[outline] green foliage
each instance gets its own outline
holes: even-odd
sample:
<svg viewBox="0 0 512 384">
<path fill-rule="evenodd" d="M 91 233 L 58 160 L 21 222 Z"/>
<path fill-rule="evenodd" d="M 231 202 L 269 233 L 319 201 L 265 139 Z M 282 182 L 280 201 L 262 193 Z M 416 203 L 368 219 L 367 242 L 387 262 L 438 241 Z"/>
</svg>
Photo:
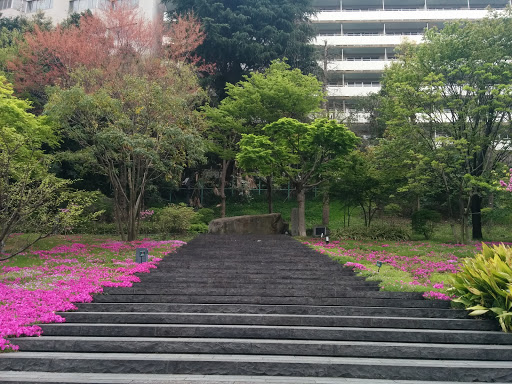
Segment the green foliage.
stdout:
<svg viewBox="0 0 512 384">
<path fill-rule="evenodd" d="M 301 121 L 308 121 L 312 113 L 317 112 L 325 97 L 322 87 L 322 83 L 312 75 L 305 75 L 298 69 L 292 69 L 284 60 L 274 60 L 268 68 L 261 72 L 254 72 L 247 76 L 241 81 L 235 84 L 227 84 L 226 88 L 228 97 L 221 102 L 219 109 L 236 119 L 242 121 L 246 133 L 259 133 L 254 130 L 285 117 L 291 118 Z"/>
<path fill-rule="evenodd" d="M 196 224 L 191 224 L 188 231 L 191 233 L 207 233 L 208 231 L 208 225 L 207 225 L 203 223 L 194 223 Z"/>
<path fill-rule="evenodd" d="M 319 119 L 310 124 L 302 123 L 292 118 L 283 118 L 264 127 L 264 135 L 258 135 L 250 134 L 244 135 L 240 143 L 241 152 L 237 155 L 237 160 L 242 168 L 247 170 L 256 169 L 261 176 L 268 176 L 274 169 L 277 174 L 284 174 L 294 185 L 299 183 L 303 187 L 308 187 L 310 182 L 320 175 L 322 170 L 334 166 L 339 157 L 345 155 L 351 151 L 358 141 L 357 137 L 343 125 L 333 120 Z"/>
<path fill-rule="evenodd" d="M 263 126 L 276 121 L 283 117 L 289 117 L 304 121 L 308 120 L 312 114 L 318 110 L 324 98 L 321 83 L 313 76 L 304 74 L 298 69 L 293 69 L 284 61 L 276 60 L 271 63 L 270 67 L 261 73 L 254 72 L 236 84 L 227 84 L 227 95 L 217 108 L 205 107 L 204 111 L 208 119 L 210 127 L 207 133 L 209 141 L 208 151 L 221 160 L 221 178 L 219 188 L 222 207 L 221 217 L 225 209 L 225 197 L 224 190 L 228 168 L 234 160 L 239 148 L 239 143 L 242 133 L 251 134 L 261 134 Z M 266 175 L 272 176 L 272 169 Z"/>
<path fill-rule="evenodd" d="M 34 241 L 59 231 L 74 227 L 82 220 L 92 220 L 99 214 L 93 212 L 84 216 L 84 210 L 95 201 L 97 195 L 83 192 L 74 192 L 70 190 L 71 181 L 61 179 L 50 173 L 49 168 L 53 159 L 51 155 L 46 154 L 43 148 L 57 147 L 58 141 L 55 130 L 46 117 L 37 117 L 27 111 L 30 107 L 29 103 L 14 97 L 12 87 L 3 76 L 0 76 L 0 253 L 2 253 L 5 241 L 12 232 L 21 228 L 29 228 L 40 235 Z M 14 251 L 9 257 L 14 256 L 32 244 L 28 243 L 19 250 Z"/>
<path fill-rule="evenodd" d="M 512 331 L 512 294 L 510 288 L 512 285 L 512 249 L 501 245 L 495 245 L 491 248 L 483 244 L 481 253 L 474 258 L 464 259 L 463 264 L 462 271 L 457 274 L 453 277 L 453 288 L 450 292 L 459 297 L 453 301 L 463 304 L 472 316 L 488 315 L 492 314 L 498 320 L 503 331 L 507 332 Z"/>
<path fill-rule="evenodd" d="M 114 194 L 115 217 L 123 235 L 131 241 L 137 237 L 139 214 L 146 190 L 151 181 L 164 177 L 170 180 L 178 178 L 185 168 L 203 160 L 203 144 L 200 132 L 204 122 L 194 109 L 204 98 L 204 92 L 198 88 L 196 76 L 186 65 L 178 67 L 168 67 L 158 77 L 151 73 L 136 76 L 131 74 L 120 75 L 115 81 L 90 92 L 82 86 L 75 86 L 69 89 L 52 88 L 49 103 L 45 107 L 47 115 L 61 127 L 65 136 L 79 147 L 86 158 L 93 162 L 96 171 L 108 177 Z M 88 76 L 77 72 L 76 76 Z"/>
<path fill-rule="evenodd" d="M 202 223 L 207 225 L 211 221 L 215 218 L 215 214 L 213 209 L 207 208 L 202 208 L 198 209 L 196 213 L 197 213 L 196 220 L 194 220 L 194 223 Z"/>
<path fill-rule="evenodd" d="M 425 209 L 421 209 L 414 212 L 412 216 L 412 228 L 413 232 L 424 235 L 426 239 L 430 239 L 435 229 L 435 224 L 441 222 L 441 216 L 439 212 L 431 210 Z"/>
<path fill-rule="evenodd" d="M 482 212 L 482 222 L 484 226 L 488 225 L 491 226 L 497 224 L 502 225 L 506 225 L 512 223 L 512 213 L 510 209 L 494 208 L 483 208 L 481 214 Z"/>
<path fill-rule="evenodd" d="M 385 141 L 388 149 L 382 153 L 391 153 L 404 159 L 399 167 L 404 171 L 400 189 L 420 195 L 435 188 L 445 200 L 451 219 L 460 219 L 462 240 L 466 239 L 465 229 L 471 214 L 474 238 L 481 238 L 480 211 L 483 197 L 492 189 L 493 172 L 508 155 L 507 147 L 511 144 L 503 140 L 509 133 L 510 127 L 507 121 L 512 109 L 512 48 L 508 42 L 512 29 L 512 10 L 498 14 L 494 13 L 479 21 L 446 23 L 442 31 L 435 28 L 427 30 L 423 43 L 419 45 L 406 44 L 402 46 L 399 61 L 390 66 L 385 72 L 381 95 L 379 116 L 386 121 Z M 394 151 L 390 151 L 390 142 L 394 142 Z M 452 207 L 459 207 L 458 213 Z"/>
<path fill-rule="evenodd" d="M 379 205 L 382 205 L 388 198 L 392 191 L 391 186 L 387 181 L 386 175 L 377 165 L 373 149 L 369 148 L 366 152 L 360 151 L 353 151 L 344 161 L 340 162 L 338 167 L 334 173 L 333 190 L 333 194 L 347 203 L 348 206 L 359 205 L 363 211 L 364 218 L 366 226 L 370 226 Z"/>
<path fill-rule="evenodd" d="M 380 224 L 375 224 L 369 227 L 363 226 L 348 227 L 337 229 L 332 232 L 332 237 L 341 239 L 364 240 L 377 240 L 400 241 L 405 241 L 410 239 L 410 234 L 408 230 L 403 227 L 399 226 Z"/>
<path fill-rule="evenodd" d="M 171 204 L 157 212 L 157 223 L 161 234 L 183 234 L 190 230 L 193 222 L 197 215 L 193 207 L 189 207 L 184 204 Z"/>
<path fill-rule="evenodd" d="M 316 36 L 308 17 L 313 14 L 312 0 L 295 0 L 265 1 L 239 0 L 235 2 L 226 0 L 167 0 L 163 1 L 175 5 L 177 13 L 182 15 L 192 12 L 201 20 L 206 36 L 205 42 L 196 49 L 197 54 L 208 62 L 216 64 L 216 73 L 207 78 L 220 99 L 224 99 L 226 83 L 235 83 L 242 80 L 243 75 L 269 66 L 272 60 L 287 57 L 293 65 L 308 72 L 317 65 L 313 57 L 314 49 L 309 40 Z"/>
</svg>

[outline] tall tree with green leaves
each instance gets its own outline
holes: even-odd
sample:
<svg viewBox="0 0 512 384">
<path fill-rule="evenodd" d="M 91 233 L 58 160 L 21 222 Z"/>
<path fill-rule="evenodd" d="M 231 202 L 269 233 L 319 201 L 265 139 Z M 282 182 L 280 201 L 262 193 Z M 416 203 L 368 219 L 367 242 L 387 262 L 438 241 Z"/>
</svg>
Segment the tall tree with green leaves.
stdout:
<svg viewBox="0 0 512 384">
<path fill-rule="evenodd" d="M 207 105 L 205 112 L 210 122 L 210 128 L 208 138 L 212 144 L 211 151 L 220 157 L 222 161 L 220 187 L 220 195 L 224 196 L 225 177 L 229 166 L 234 159 L 238 149 L 238 142 L 242 133 L 260 134 L 264 126 L 285 117 L 296 119 L 303 122 L 309 121 L 314 113 L 318 111 L 324 99 L 321 82 L 311 75 L 305 75 L 298 69 L 292 69 L 285 61 L 277 60 L 262 72 L 253 72 L 236 84 L 227 84 L 227 96 L 216 109 Z M 272 173 L 266 175 L 267 193 L 269 204 L 269 213 L 272 213 Z M 221 211 L 225 211 L 225 197 L 222 197 L 223 207 Z"/>
<path fill-rule="evenodd" d="M 13 89 L 4 76 L 0 76 L 0 260 L 4 260 L 18 255 L 37 241 L 58 232 L 72 223 L 77 216 L 82 213 L 83 206 L 92 203 L 91 198 L 84 195 L 80 197 L 71 191 L 71 181 L 58 178 L 49 171 L 53 158 L 42 149 L 58 146 L 59 141 L 55 128 L 46 117 L 38 117 L 28 112 L 31 106 L 29 102 L 16 98 L 13 94 Z M 24 243 L 20 241 L 18 249 L 5 249 L 6 241 L 12 233 L 23 228 L 35 232 Z"/>
<path fill-rule="evenodd" d="M 114 82 L 110 82 L 91 92 L 78 85 L 68 89 L 54 88 L 45 109 L 47 115 L 59 124 L 67 138 L 79 144 L 80 148 L 94 161 L 97 171 L 107 176 L 110 182 L 114 198 L 115 217 L 122 239 L 130 241 L 137 238 L 141 211 L 146 190 L 152 181 L 164 177 L 171 180 L 179 180 L 182 170 L 203 159 L 203 147 L 201 131 L 204 124 L 196 109 L 204 100 L 204 92 L 199 88 L 194 71 L 183 63 L 165 69 L 165 73 L 157 75 L 141 71 L 137 74 L 126 73 Z"/>
<path fill-rule="evenodd" d="M 398 62 L 385 72 L 383 83 L 383 115 L 387 117 L 387 137 L 403 140 L 405 136 L 414 142 L 412 150 L 422 155 L 422 166 L 428 165 L 433 174 L 442 181 L 448 194 L 456 200 L 463 238 L 467 221 L 471 217 L 473 239 L 482 239 L 481 211 L 482 200 L 490 186 L 492 172 L 508 155 L 511 143 L 503 139 L 511 134 L 510 118 L 512 111 L 512 48 L 509 37 L 512 32 L 512 10 L 505 13 L 493 14 L 478 22 L 458 22 L 448 23 L 443 30 L 432 29 L 426 32 L 424 44 L 416 46 L 405 46 Z"/>
<path fill-rule="evenodd" d="M 333 120 L 318 119 L 309 124 L 300 122 L 290 118 L 283 118 L 265 126 L 262 135 L 244 134 L 240 144 L 241 151 L 237 156 L 237 160 L 244 169 L 255 170 L 263 176 L 274 173 L 289 181 L 294 188 L 297 198 L 299 214 L 299 236 L 306 236 L 305 219 L 305 192 L 310 188 L 320 184 L 323 180 L 322 176 L 325 170 L 337 165 L 341 157 L 347 154 L 354 148 L 358 141 L 357 136 L 343 125 Z"/>
<path fill-rule="evenodd" d="M 314 57 L 314 49 L 308 42 L 316 35 L 308 19 L 313 13 L 312 0 L 306 0 L 189 0 L 165 0 L 173 6 L 178 14 L 194 13 L 202 22 L 206 36 L 205 43 L 196 49 L 196 53 L 208 62 L 216 65 L 217 72 L 208 78 L 220 101 L 226 96 L 225 87 L 227 83 L 235 84 L 252 71 L 260 71 L 269 66 L 272 60 L 287 57 L 292 67 L 299 68 L 308 73 L 317 66 Z"/>
</svg>

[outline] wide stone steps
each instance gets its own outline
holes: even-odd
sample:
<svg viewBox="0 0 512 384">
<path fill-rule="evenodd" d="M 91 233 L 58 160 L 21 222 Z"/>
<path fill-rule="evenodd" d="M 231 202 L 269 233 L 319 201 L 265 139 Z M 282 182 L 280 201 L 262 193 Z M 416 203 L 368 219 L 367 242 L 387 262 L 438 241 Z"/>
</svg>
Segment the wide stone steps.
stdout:
<svg viewBox="0 0 512 384">
<path fill-rule="evenodd" d="M 377 307 L 381 307 L 396 306 L 406 308 L 450 308 L 450 304 L 444 301 L 424 300 L 409 300 L 381 299 L 345 297 L 343 293 L 340 293 L 335 297 L 301 296 L 272 296 L 270 291 L 269 296 L 265 296 L 260 293 L 260 296 L 254 296 L 248 295 L 244 296 L 236 295 L 225 296 L 219 295 L 161 295 L 157 294 L 153 295 L 128 295 L 116 294 L 100 295 L 95 298 L 95 302 L 100 303 L 184 303 L 211 304 L 253 304 L 276 305 L 313 305 L 336 306 L 355 306 L 359 305 Z"/>
<path fill-rule="evenodd" d="M 0 382 L 19 383 L 186 383 L 323 383 L 406 384 L 484 382 L 512 382 L 512 335 L 500 332 L 495 322 L 467 317 L 467 311 L 451 309 L 449 302 L 423 299 L 421 293 L 381 292 L 375 282 L 367 282 L 328 258 L 285 236 L 204 236 L 199 237 L 163 260 L 156 271 L 149 274 L 139 274 L 141 281 L 130 288 L 107 288 L 90 303 L 79 304 L 76 312 L 58 313 L 67 319 L 63 324 L 42 324 L 43 336 L 13 339 L 20 347 L 20 352 L 0 354 Z"/>
<path fill-rule="evenodd" d="M 308 384 L 423 384 L 432 383 L 428 381 L 406 380 L 383 380 L 348 378 L 303 377 L 267 376 L 248 376 L 238 375 L 234 376 L 226 375 L 208 375 L 207 380 L 204 375 L 177 374 L 120 374 L 98 373 L 83 373 L 79 375 L 75 373 L 33 372 L 23 372 L 9 371 L 3 373 L 2 380 L 7 383 L 26 384 L 32 383 L 75 384 L 107 383 L 112 384 L 152 384 L 173 383 L 186 384 L 186 383 L 215 384 Z M 472 384 L 468 382 L 457 382 L 437 381 L 436 384 Z"/>
<path fill-rule="evenodd" d="M 304 340 L 256 339 L 190 338 L 169 338 L 139 337 L 135 344 L 132 337 L 85 337 L 63 336 L 45 336 L 37 338 L 23 338 L 18 341 L 21 348 L 27 351 L 45 351 L 49 349 L 56 352 L 153 353 L 186 353 L 268 355 L 325 356 L 344 357 L 375 357 L 421 359 L 507 361 L 512 360 L 512 347 L 508 345 L 411 343 L 358 341 Z"/>
<path fill-rule="evenodd" d="M 254 295 L 259 296 L 302 296 L 306 293 L 313 294 L 316 296 L 329 297 L 337 297 L 338 294 L 342 294 L 348 291 L 355 290 L 359 291 L 366 290 L 370 291 L 374 290 L 378 292 L 379 288 L 377 284 L 359 284 L 355 285 L 340 286 L 334 288 L 326 287 L 308 287 L 306 286 L 289 288 L 281 285 L 278 289 L 263 287 L 222 288 L 210 287 L 206 286 L 200 287 L 174 288 L 164 287 L 160 288 L 156 287 L 111 288 L 104 289 L 104 294 L 121 295 L 167 295 L 188 294 L 192 295 L 205 294 L 217 296 L 228 296 L 241 295 L 250 296 Z"/>
<path fill-rule="evenodd" d="M 0 361 L 0 369 L 39 371 L 62 372 L 111 373 L 121 372 L 126 373 L 177 374 L 230 375 L 315 376 L 367 378 L 386 378 L 394 380 L 436 380 L 456 375 L 460 381 L 478 381 L 482 376 L 494 381 L 512 381 L 512 372 L 510 362 L 462 360 L 428 360 L 339 357 L 251 355 L 169 354 L 120 353 L 105 353 L 101 354 L 57 352 L 26 352 L 22 354 L 5 354 Z"/>
<path fill-rule="evenodd" d="M 294 305 L 249 305 L 227 304 L 187 304 L 165 303 L 87 303 L 78 305 L 78 311 L 83 312 L 157 312 L 216 313 L 238 313 L 261 314 L 296 314 L 300 315 L 365 316 L 411 317 L 446 318 L 462 319 L 469 318 L 467 311 L 461 310 L 430 308 L 373 307 L 347 306 L 316 306 Z M 378 293 L 387 293 L 385 292 L 375 292 Z M 68 312 L 65 316 L 72 312 Z"/>
<path fill-rule="evenodd" d="M 143 313 L 121 312 L 71 312 L 67 313 L 57 313 L 65 318 L 67 323 L 96 323 L 119 324 L 200 324 L 223 325 L 274 325 L 278 326 L 289 325 L 324 327 L 333 327 L 390 328 L 472 330 L 498 330 L 497 324 L 492 321 L 475 321 L 471 319 L 449 319 L 427 318 L 360 316 L 306 315 L 264 314 L 189 313 L 167 313 L 149 312 Z"/>
<path fill-rule="evenodd" d="M 512 345 L 512 335 L 504 335 L 497 331 L 452 330 L 436 329 L 412 329 L 390 328 L 328 327 L 306 326 L 234 325 L 202 324 L 143 324 L 81 323 L 65 323 L 61 324 L 44 324 L 42 327 L 45 335 L 86 336 L 158 337 L 166 337 L 247 338 L 313 340 L 365 341 L 408 342 L 443 343 L 472 344 L 489 344 Z"/>
</svg>

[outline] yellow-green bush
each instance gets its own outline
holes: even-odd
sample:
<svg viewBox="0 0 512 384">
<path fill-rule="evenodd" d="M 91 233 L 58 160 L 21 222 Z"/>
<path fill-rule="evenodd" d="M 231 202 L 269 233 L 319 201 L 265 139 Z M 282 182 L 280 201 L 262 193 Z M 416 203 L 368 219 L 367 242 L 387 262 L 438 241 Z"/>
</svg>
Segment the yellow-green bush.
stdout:
<svg viewBox="0 0 512 384">
<path fill-rule="evenodd" d="M 476 316 L 486 314 L 493 314 L 498 320 L 502 329 L 506 332 L 512 331 L 512 249 L 506 247 L 502 244 L 491 248 L 483 244 L 482 253 L 478 254 L 475 258 L 469 258 L 464 260 L 462 270 L 453 277 L 451 293 L 459 297 L 454 302 L 462 303 L 467 309 L 471 311 L 470 315 Z"/>
</svg>

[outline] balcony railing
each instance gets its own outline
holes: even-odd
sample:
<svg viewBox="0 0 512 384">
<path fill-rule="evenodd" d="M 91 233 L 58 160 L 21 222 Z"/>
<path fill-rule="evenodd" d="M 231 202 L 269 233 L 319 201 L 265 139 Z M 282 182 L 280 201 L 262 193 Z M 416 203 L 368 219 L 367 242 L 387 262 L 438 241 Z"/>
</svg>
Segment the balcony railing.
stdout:
<svg viewBox="0 0 512 384">
<path fill-rule="evenodd" d="M 339 33 L 335 33 L 331 34 L 321 33 L 317 35 L 317 38 L 320 38 L 326 36 L 342 37 L 343 36 L 421 36 L 424 34 L 420 32 L 408 32 L 386 33 L 376 32 L 378 33 L 363 32 L 365 33 L 345 33 L 343 34 Z"/>
<path fill-rule="evenodd" d="M 387 8 L 357 9 L 316 9 L 317 12 L 374 12 L 381 11 L 379 12 L 385 11 L 383 12 L 390 11 L 435 11 L 458 10 L 485 10 L 488 8 L 474 7 L 450 7 L 438 8 L 440 7 L 432 8 L 427 8 L 421 7 L 423 8 Z"/>
</svg>

